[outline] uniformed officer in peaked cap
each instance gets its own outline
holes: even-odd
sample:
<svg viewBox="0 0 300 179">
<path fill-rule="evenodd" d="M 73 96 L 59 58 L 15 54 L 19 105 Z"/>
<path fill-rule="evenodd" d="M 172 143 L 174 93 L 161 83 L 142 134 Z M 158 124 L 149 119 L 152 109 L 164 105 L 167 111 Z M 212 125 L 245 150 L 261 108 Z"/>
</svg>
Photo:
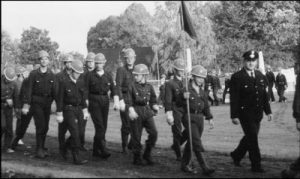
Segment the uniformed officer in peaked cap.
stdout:
<svg viewBox="0 0 300 179">
<path fill-rule="evenodd" d="M 240 162 L 247 152 L 248 150 L 250 161 L 251 161 L 252 171 L 261 173 L 265 172 L 261 165 L 261 156 L 258 144 L 258 135 L 260 127 L 260 123 L 263 117 L 263 111 L 268 116 L 268 120 L 271 121 L 272 119 L 272 114 L 270 106 L 268 99 L 268 95 L 266 90 L 267 84 L 267 80 L 265 76 L 259 71 L 255 69 L 257 65 L 258 53 L 253 50 L 245 52 L 243 56 L 244 60 L 244 67 L 239 71 L 233 74 L 231 79 L 230 88 L 230 103 L 231 117 L 233 124 L 237 125 L 240 122 L 242 128 L 244 133 L 244 137 L 241 140 L 238 146 L 234 151 L 230 153 L 234 163 L 236 166 L 240 166 Z"/>
</svg>

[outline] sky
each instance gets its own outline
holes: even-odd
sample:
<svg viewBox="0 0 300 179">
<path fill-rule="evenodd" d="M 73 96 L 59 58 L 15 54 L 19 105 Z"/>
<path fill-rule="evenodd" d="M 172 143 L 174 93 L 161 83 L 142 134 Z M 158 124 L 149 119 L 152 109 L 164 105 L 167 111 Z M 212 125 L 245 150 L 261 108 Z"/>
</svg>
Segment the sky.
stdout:
<svg viewBox="0 0 300 179">
<path fill-rule="evenodd" d="M 1 28 L 9 33 L 12 39 L 20 39 L 23 31 L 28 29 L 32 26 L 41 29 L 49 30 L 49 36 L 52 41 L 56 41 L 59 45 L 59 51 L 66 52 L 76 51 L 86 56 L 87 52 L 86 44 L 87 40 L 87 34 L 91 26 L 94 26 L 101 20 L 106 18 L 111 15 L 119 15 L 123 13 L 128 6 L 137 1 L 1 1 Z M 153 15 L 155 11 L 155 1 L 138 1 L 138 3 L 142 3 L 150 14 Z"/>
</svg>

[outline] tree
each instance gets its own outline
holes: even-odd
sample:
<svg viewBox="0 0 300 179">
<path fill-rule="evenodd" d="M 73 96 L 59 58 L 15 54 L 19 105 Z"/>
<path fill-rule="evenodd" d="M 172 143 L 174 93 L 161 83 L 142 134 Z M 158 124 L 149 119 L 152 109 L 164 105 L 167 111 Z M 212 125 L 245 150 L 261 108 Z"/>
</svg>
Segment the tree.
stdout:
<svg viewBox="0 0 300 179">
<path fill-rule="evenodd" d="M 148 13 L 143 5 L 138 3 L 134 3 L 126 9 L 124 13 L 119 16 L 111 16 L 104 20 L 100 20 L 95 27 L 93 27 L 89 30 L 87 40 L 87 46 L 88 50 L 93 52 L 98 51 L 94 49 L 105 48 L 121 48 L 127 45 L 134 47 L 140 47 L 151 46 L 155 43 L 156 39 L 156 28 L 153 24 L 151 15 Z"/>
<path fill-rule="evenodd" d="M 281 63 L 285 67 L 290 66 L 293 57 L 292 52 L 296 45 L 299 34 L 300 23 L 299 18 L 299 4 L 294 1 L 287 1 L 283 2 L 277 1 L 236 1 L 232 2 L 222 1 L 221 6 L 212 13 L 211 18 L 214 23 L 214 30 L 221 50 L 218 52 L 217 58 L 221 65 L 227 67 L 233 66 L 238 67 L 240 64 L 242 53 L 250 49 L 260 50 L 263 51 L 266 63 L 276 66 Z"/>
<path fill-rule="evenodd" d="M 17 39 L 13 40 L 11 38 L 7 31 L 2 30 L 1 33 L 1 66 L 3 66 L 4 68 L 5 65 L 18 63 L 19 61 L 20 54 L 19 43 Z"/>
<path fill-rule="evenodd" d="M 49 53 L 51 64 L 52 62 L 57 60 L 57 55 L 60 53 L 56 50 L 60 47 L 59 46 L 57 42 L 51 41 L 51 37 L 48 37 L 49 33 L 47 30 L 42 30 L 34 27 L 30 27 L 30 29 L 26 30 L 24 30 L 22 34 L 20 47 L 21 53 L 21 58 L 20 56 L 21 63 L 28 63 L 33 64 L 38 63 L 38 53 L 40 50 L 44 50 L 48 52 Z"/>
</svg>

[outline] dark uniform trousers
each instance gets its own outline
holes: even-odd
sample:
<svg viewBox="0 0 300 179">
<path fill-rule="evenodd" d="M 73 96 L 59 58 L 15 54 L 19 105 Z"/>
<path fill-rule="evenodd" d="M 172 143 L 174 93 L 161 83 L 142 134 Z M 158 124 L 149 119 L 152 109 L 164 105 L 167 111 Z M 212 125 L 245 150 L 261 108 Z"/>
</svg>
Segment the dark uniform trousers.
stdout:
<svg viewBox="0 0 300 179">
<path fill-rule="evenodd" d="M 270 101 L 275 101 L 275 99 L 273 91 L 273 84 L 269 84 L 268 87 L 268 92 L 269 98 L 272 100 Z"/>
<path fill-rule="evenodd" d="M 119 98 L 121 101 L 123 98 L 125 105 L 126 103 L 125 111 L 120 111 L 121 125 L 121 131 L 122 147 L 124 151 L 127 146 L 129 147 L 130 149 L 130 145 L 128 146 L 128 138 L 129 140 L 130 128 L 130 120 L 128 114 L 128 101 L 127 97 L 128 87 L 134 80 L 132 73 L 132 70 L 134 69 L 128 69 L 127 66 L 125 66 L 117 69 L 116 78 L 116 87 Z"/>
<path fill-rule="evenodd" d="M 32 108 L 30 108 L 28 113 L 26 115 L 22 114 L 21 113 L 20 123 L 21 124 L 17 125 L 16 132 L 16 137 L 15 139 L 16 143 L 19 142 L 17 141 L 23 138 L 30 123 L 31 119 L 33 116 Z"/>
<path fill-rule="evenodd" d="M 184 99 L 180 96 L 182 92 L 183 88 L 183 82 L 179 80 L 175 77 L 174 79 L 167 82 L 165 88 L 165 111 L 173 111 L 173 113 L 174 123 L 171 128 L 172 129 L 173 139 L 172 149 L 174 150 L 177 157 L 177 158 L 181 158 L 181 151 L 180 147 L 187 139 L 188 138 L 188 134 L 186 130 L 182 131 L 182 122 L 184 114 L 184 108 L 183 103 Z"/>
<path fill-rule="evenodd" d="M 57 89 L 56 78 L 49 68 L 48 68 L 46 72 L 44 73 L 41 72 L 40 69 L 33 70 L 30 74 L 28 78 L 29 82 L 28 83 L 28 89 L 26 93 L 26 100 L 24 100 L 24 104 L 30 104 L 33 115 L 36 128 L 36 149 L 39 150 L 40 148 L 45 149 L 45 142 L 47 133 L 49 128 L 49 124 L 51 109 L 51 105 L 57 94 Z"/>
<path fill-rule="evenodd" d="M 154 120 L 152 116 L 153 115 L 147 115 L 148 113 L 152 111 L 149 106 L 134 106 L 135 110 L 139 116 L 137 119 L 130 121 L 131 133 L 131 142 L 132 150 L 133 154 L 138 155 L 140 155 L 142 150 L 141 137 L 143 128 L 145 128 L 145 129 L 148 134 L 148 138 L 146 141 L 146 147 L 148 148 L 152 148 L 154 147 L 157 140 L 157 131 Z"/>
<path fill-rule="evenodd" d="M 251 78 L 247 73 L 245 69 L 242 70 L 234 74 L 231 79 L 230 91 L 231 109 L 231 118 L 239 118 L 240 123 L 244 133 L 244 135 L 239 144 L 237 148 L 232 152 L 232 156 L 236 161 L 240 161 L 245 155 L 248 150 L 249 154 L 249 158 L 251 162 L 252 168 L 261 168 L 261 158 L 260 151 L 258 143 L 258 135 L 260 127 L 260 123 L 263 117 L 263 111 L 267 114 L 271 114 L 271 109 L 270 107 L 268 94 L 266 90 L 267 84 L 268 83 L 266 77 L 260 72 L 255 70 L 255 78 Z"/>
<path fill-rule="evenodd" d="M 62 125 L 66 127 L 66 128 L 70 133 L 70 137 L 65 141 L 67 142 L 63 143 L 61 147 L 71 147 L 72 151 L 78 152 L 81 145 L 81 143 L 79 137 L 79 128 L 80 122 L 84 120 L 83 117 L 82 107 L 80 106 L 66 106 L 63 112 L 64 122 L 63 120 Z"/>
<path fill-rule="evenodd" d="M 93 123 L 94 123 L 95 133 L 93 145 L 93 151 L 97 153 L 99 149 L 102 152 L 106 152 L 106 144 L 105 137 L 107 126 L 108 115 L 109 109 L 109 98 L 107 94 L 105 95 L 90 95 L 89 104 L 89 109 Z"/>
<path fill-rule="evenodd" d="M 6 81 L 5 77 L 3 75 L 1 78 L 1 142 L 2 140 L 2 136 L 5 135 L 4 140 L 4 148 L 10 148 L 13 137 L 13 107 L 18 108 L 20 104 L 19 102 L 17 85 L 14 81 L 10 82 Z M 10 99 L 14 102 L 12 107 L 8 106 L 6 100 Z"/>
<path fill-rule="evenodd" d="M 193 150 L 201 167 L 203 168 L 205 163 L 204 159 L 201 154 L 201 153 L 205 151 L 203 146 L 202 144 L 201 137 L 203 132 L 204 126 L 204 116 L 208 120 L 213 118 L 212 114 L 211 114 L 208 102 L 208 97 L 206 93 L 200 88 L 198 94 L 196 91 L 192 86 L 190 81 L 188 88 L 190 95 L 189 101 L 190 105 L 190 111 L 191 129 L 191 133 Z M 186 166 L 188 165 L 191 158 L 190 144 L 190 140 L 188 138 L 188 141 L 185 146 L 184 153 L 182 159 L 182 167 Z M 184 114 L 183 124 L 185 128 L 189 133 L 188 119 L 187 108 L 184 113 Z M 184 105 L 186 105 L 186 101 L 185 100 Z"/>
<path fill-rule="evenodd" d="M 5 136 L 4 141 L 4 148 L 8 148 L 10 147 L 13 136 L 13 108 L 11 107 L 9 107 L 1 103 L 1 140 L 4 133 Z"/>
<path fill-rule="evenodd" d="M 106 146 L 105 134 L 106 134 L 108 116 L 109 108 L 109 100 L 108 91 L 111 91 L 111 96 L 115 96 L 116 92 L 116 88 L 112 79 L 111 75 L 106 72 L 100 76 L 95 70 L 87 74 L 87 79 L 86 84 L 89 98 L 89 111 L 94 124 L 95 129 L 95 133 L 93 147 L 93 153 L 96 155 L 101 153 L 98 152 L 102 152 L 102 154 L 108 154 Z"/>
</svg>

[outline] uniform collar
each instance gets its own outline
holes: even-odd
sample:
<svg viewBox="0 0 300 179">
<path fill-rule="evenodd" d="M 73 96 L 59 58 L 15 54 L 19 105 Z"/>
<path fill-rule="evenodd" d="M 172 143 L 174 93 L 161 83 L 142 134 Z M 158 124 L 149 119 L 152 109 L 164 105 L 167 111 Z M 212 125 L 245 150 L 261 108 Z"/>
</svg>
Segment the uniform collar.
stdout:
<svg viewBox="0 0 300 179">
<path fill-rule="evenodd" d="M 42 74 L 51 73 L 50 69 L 47 67 L 47 69 L 45 73 L 42 73 L 41 71 L 41 67 L 40 67 L 37 69 L 38 73 Z"/>
</svg>

